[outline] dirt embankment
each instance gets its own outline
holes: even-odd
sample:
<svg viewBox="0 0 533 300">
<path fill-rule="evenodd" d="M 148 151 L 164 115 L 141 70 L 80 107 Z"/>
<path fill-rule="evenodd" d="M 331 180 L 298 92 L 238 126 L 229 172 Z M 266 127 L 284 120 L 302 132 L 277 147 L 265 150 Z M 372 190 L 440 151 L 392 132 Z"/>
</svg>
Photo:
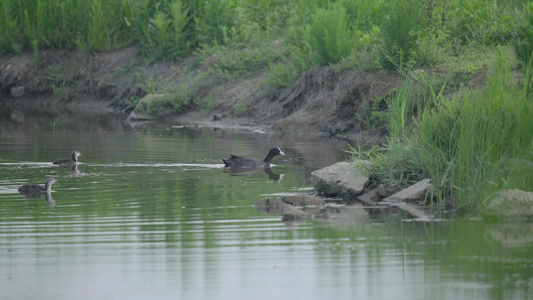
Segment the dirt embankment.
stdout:
<svg viewBox="0 0 533 300">
<path fill-rule="evenodd" d="M 305 73 L 295 82 L 285 89 L 272 89 L 263 84 L 265 77 L 261 74 L 235 82 L 226 82 L 212 87 L 216 90 L 214 108 L 208 112 L 193 109 L 184 113 L 166 116 L 171 121 L 177 123 L 208 124 L 212 126 L 246 126 L 284 132 L 314 132 L 334 135 L 377 134 L 376 129 L 365 127 L 360 118 L 367 113 L 368 101 L 386 97 L 400 80 L 399 75 L 380 71 L 370 73 L 356 70 L 336 71 L 330 67 L 315 67 Z M 32 53 L 16 55 L 5 55 L 0 58 L 0 107 L 11 109 L 45 109 L 58 112 L 65 111 L 98 111 L 121 112 L 126 116 L 134 109 L 128 100 L 147 95 L 139 86 L 139 78 L 174 78 L 179 81 L 178 64 L 159 62 L 147 66 L 142 64 L 142 59 L 134 47 L 96 55 L 80 51 L 52 50 L 40 51 L 37 63 Z M 247 105 L 239 117 L 234 117 L 235 105 L 246 99 Z"/>
</svg>

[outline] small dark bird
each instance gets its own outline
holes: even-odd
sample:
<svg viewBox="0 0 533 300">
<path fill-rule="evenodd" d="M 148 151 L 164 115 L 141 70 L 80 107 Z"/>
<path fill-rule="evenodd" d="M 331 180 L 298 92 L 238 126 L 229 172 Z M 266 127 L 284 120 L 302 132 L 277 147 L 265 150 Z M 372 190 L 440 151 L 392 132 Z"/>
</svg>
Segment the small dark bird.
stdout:
<svg viewBox="0 0 533 300">
<path fill-rule="evenodd" d="M 70 166 L 74 165 L 78 163 L 78 157 L 83 155 L 78 151 L 73 151 L 71 157 L 72 158 L 68 158 L 58 159 L 53 162 L 54 165 L 66 166 Z"/>
<path fill-rule="evenodd" d="M 53 184 L 57 183 L 56 179 L 51 178 L 47 178 L 45 183 L 45 187 L 43 188 L 42 186 L 35 184 L 25 184 L 18 189 L 19 194 L 24 195 L 28 197 L 38 197 L 45 193 L 49 193 L 51 192 L 51 188 Z"/>
<path fill-rule="evenodd" d="M 225 167 L 249 168 L 268 167 L 275 156 L 280 155 L 285 155 L 278 146 L 271 149 L 263 161 L 258 159 L 242 157 L 233 155 L 228 159 L 222 159 L 225 164 Z"/>
</svg>

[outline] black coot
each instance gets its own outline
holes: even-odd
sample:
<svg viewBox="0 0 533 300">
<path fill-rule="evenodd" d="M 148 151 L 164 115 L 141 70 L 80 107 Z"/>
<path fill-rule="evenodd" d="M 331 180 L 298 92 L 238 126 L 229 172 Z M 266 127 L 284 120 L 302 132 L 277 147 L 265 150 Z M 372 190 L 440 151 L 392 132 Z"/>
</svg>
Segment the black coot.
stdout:
<svg viewBox="0 0 533 300">
<path fill-rule="evenodd" d="M 232 167 L 249 168 L 268 167 L 275 156 L 280 155 L 285 155 L 278 146 L 271 149 L 263 161 L 258 159 L 242 157 L 233 155 L 228 159 L 222 159 L 225 164 L 225 167 Z"/>
<path fill-rule="evenodd" d="M 45 183 L 45 187 L 35 184 L 25 184 L 18 189 L 19 194 L 24 195 L 28 197 L 38 197 L 43 194 L 51 192 L 51 188 L 53 184 L 57 183 L 56 179 L 51 178 L 47 178 Z"/>
<path fill-rule="evenodd" d="M 70 166 L 74 165 L 78 163 L 78 157 L 83 155 L 78 151 L 73 151 L 71 157 L 72 158 L 68 158 L 58 159 L 53 162 L 54 165 L 66 166 Z"/>
</svg>

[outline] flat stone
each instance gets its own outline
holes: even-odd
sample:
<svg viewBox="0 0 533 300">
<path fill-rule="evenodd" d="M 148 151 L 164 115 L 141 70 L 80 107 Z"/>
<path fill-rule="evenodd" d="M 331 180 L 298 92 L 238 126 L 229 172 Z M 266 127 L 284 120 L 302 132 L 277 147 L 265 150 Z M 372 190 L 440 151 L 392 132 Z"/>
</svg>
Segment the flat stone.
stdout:
<svg viewBox="0 0 533 300">
<path fill-rule="evenodd" d="M 503 190 L 492 200 L 488 206 L 488 214 L 506 218 L 525 218 L 527 219 L 533 217 L 533 192 L 528 192 L 517 189 L 506 189 L 508 190 Z"/>
<path fill-rule="evenodd" d="M 291 196 L 283 196 L 282 198 L 282 202 L 295 206 L 308 207 L 322 207 L 326 205 L 326 202 L 321 198 L 317 196 L 313 195 L 295 195 Z"/>
<path fill-rule="evenodd" d="M 282 219 L 284 222 L 291 221 L 300 221 L 307 220 L 312 218 L 312 215 L 310 215 L 299 209 L 293 206 L 288 204 L 284 204 L 282 211 Z"/>
<path fill-rule="evenodd" d="M 377 195 L 376 191 L 375 190 L 371 190 L 367 192 L 356 197 L 356 199 L 362 202 L 366 205 L 374 206 L 378 204 L 374 201 L 374 200 Z"/>
<path fill-rule="evenodd" d="M 375 189 L 377 196 L 378 196 L 383 199 L 384 198 L 388 197 L 391 194 L 383 184 L 381 184 Z"/>
<path fill-rule="evenodd" d="M 311 173 L 311 181 L 315 189 L 319 194 L 323 194 L 327 196 L 337 196 L 346 199 L 352 199 L 364 192 L 364 188 L 369 179 L 366 173 L 373 165 L 368 161 L 357 161 L 352 163 L 348 162 L 340 162 L 335 164 L 315 171 Z"/>
<path fill-rule="evenodd" d="M 261 212 L 269 214 L 280 213 L 282 212 L 283 207 L 285 204 L 283 203 L 281 198 L 277 197 L 267 197 L 259 200 L 254 206 L 254 208 Z"/>
<path fill-rule="evenodd" d="M 382 200 L 390 203 L 407 202 L 421 200 L 423 200 L 429 187 L 431 186 L 430 179 L 424 179 L 413 185 L 394 194 Z"/>
</svg>

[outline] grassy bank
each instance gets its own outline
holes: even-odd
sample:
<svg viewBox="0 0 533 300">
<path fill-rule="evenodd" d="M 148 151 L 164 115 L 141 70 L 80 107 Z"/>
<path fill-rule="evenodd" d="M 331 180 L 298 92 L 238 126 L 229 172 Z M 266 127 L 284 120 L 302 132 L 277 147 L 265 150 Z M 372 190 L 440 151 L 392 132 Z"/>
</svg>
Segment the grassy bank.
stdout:
<svg viewBox="0 0 533 300">
<path fill-rule="evenodd" d="M 443 97 L 444 85 L 439 89 L 430 86 L 424 95 L 412 88 L 415 84 L 413 80 L 406 80 L 389 102 L 387 120 L 387 126 L 390 136 L 386 146 L 365 152 L 354 151 L 354 156 L 369 158 L 376 166 L 373 174 L 376 180 L 398 187 L 404 187 L 423 178 L 430 178 L 435 188 L 433 196 L 438 202 L 452 204 L 456 207 L 472 207 L 481 210 L 498 190 L 516 188 L 529 191 L 533 190 L 533 131 L 532 66 L 527 67 L 525 74 L 511 72 L 508 63 L 501 54 L 489 73 L 487 86 L 479 90 L 464 88 L 449 98 Z"/>
<path fill-rule="evenodd" d="M 249 69 L 271 68 L 272 84 L 282 86 L 291 82 L 304 71 L 314 65 L 342 63 L 344 67 L 406 71 L 423 66 L 434 66 L 461 55 L 468 46 L 514 45 L 518 56 L 523 60 L 530 56 L 533 39 L 532 4 L 526 1 L 486 0 L 454 0 L 404 1 L 378 0 L 374 1 L 354 0 L 321 1 L 317 0 L 279 1 L 245 0 L 211 0 L 203 1 L 181 0 L 89 0 L 85 1 L 71 0 L 60 1 L 44 0 L 0 0 L 0 54 L 48 48 L 78 48 L 95 52 L 115 49 L 136 44 L 149 61 L 162 59 L 179 60 L 194 52 L 232 52 L 246 49 L 253 60 L 262 60 L 264 43 L 249 43 L 258 40 L 271 42 L 283 50 L 276 53 L 276 60 L 263 64 L 250 64 Z"/>
<path fill-rule="evenodd" d="M 204 1 L 182 0 L 89 0 L 85 1 L 71 0 L 60 1 L 44 0 L 0 0 L 0 54 L 32 51 L 36 54 L 34 63 L 38 64 L 39 49 L 84 49 L 95 53 L 135 45 L 141 51 L 147 62 L 158 60 L 178 61 L 193 54 L 199 56 L 199 65 L 215 56 L 222 58 L 212 64 L 216 72 L 235 77 L 251 72 L 268 70 L 270 86 L 285 87 L 314 65 L 337 64 L 340 69 L 391 70 L 405 74 L 420 67 L 429 67 L 447 71 L 463 73 L 467 76 L 486 69 L 488 65 L 483 59 L 487 52 L 498 46 L 508 46 L 513 48 L 518 59 L 525 62 L 533 50 L 533 4 L 527 1 L 485 0 L 430 0 L 426 1 L 354 0 L 321 1 L 317 0 L 277 1 L 247 0 L 208 0 Z"/>
</svg>

